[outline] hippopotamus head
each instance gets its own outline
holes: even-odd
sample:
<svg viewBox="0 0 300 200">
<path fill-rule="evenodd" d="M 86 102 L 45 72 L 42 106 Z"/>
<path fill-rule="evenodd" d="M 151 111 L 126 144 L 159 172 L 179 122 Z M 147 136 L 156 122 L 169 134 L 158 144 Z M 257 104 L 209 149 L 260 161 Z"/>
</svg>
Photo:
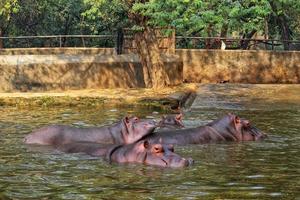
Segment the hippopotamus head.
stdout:
<svg viewBox="0 0 300 200">
<path fill-rule="evenodd" d="M 124 125 L 122 131 L 122 136 L 124 140 L 124 143 L 127 144 L 133 143 L 139 140 L 143 137 L 152 133 L 157 126 L 156 122 L 153 120 L 149 119 L 141 120 L 137 117 L 124 117 L 121 123 Z"/>
<path fill-rule="evenodd" d="M 180 114 L 174 115 L 170 115 L 162 116 L 162 119 L 159 121 L 158 126 L 162 128 L 183 128 L 184 126 L 183 122 L 182 121 L 183 115 L 181 112 Z"/>
<path fill-rule="evenodd" d="M 174 154 L 174 149 L 173 145 L 169 145 L 160 143 L 155 143 L 151 144 L 146 140 L 142 140 L 133 144 L 120 146 L 119 148 L 111 150 L 107 155 L 108 160 L 120 163 L 128 163 L 132 162 L 141 163 L 148 165 L 154 165 L 164 167 L 170 167 L 174 168 L 181 167 L 185 167 L 190 165 L 193 163 L 193 159 L 190 158 L 186 159 L 182 157 L 175 153 Z"/>
<path fill-rule="evenodd" d="M 191 165 L 194 161 L 190 158 L 187 159 L 183 158 L 174 152 L 174 146 L 170 144 L 169 145 L 160 143 L 151 144 L 147 141 L 144 141 L 141 147 L 145 151 L 146 155 L 144 162 L 145 164 L 156 165 L 164 167 L 183 167 Z"/>
<path fill-rule="evenodd" d="M 233 114 L 229 113 L 222 118 L 212 122 L 208 124 L 208 125 L 212 127 L 224 136 L 224 135 L 229 134 L 233 136 L 234 140 L 241 141 L 255 141 L 263 139 L 267 137 L 265 133 L 261 131 L 251 124 L 249 120 L 243 119 Z"/>
</svg>

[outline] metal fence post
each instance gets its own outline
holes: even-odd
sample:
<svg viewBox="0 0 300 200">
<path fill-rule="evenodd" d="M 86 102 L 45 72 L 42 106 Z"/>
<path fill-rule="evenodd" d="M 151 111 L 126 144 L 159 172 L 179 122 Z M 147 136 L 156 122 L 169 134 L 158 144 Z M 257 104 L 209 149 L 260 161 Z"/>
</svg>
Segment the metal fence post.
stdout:
<svg viewBox="0 0 300 200">
<path fill-rule="evenodd" d="M 62 39 L 60 34 L 59 37 L 60 49 L 62 46 Z"/>
<path fill-rule="evenodd" d="M 124 36 L 123 29 L 121 28 L 119 28 L 117 32 L 117 40 L 116 44 L 117 44 L 116 48 L 117 52 L 118 55 L 122 54 L 124 40 Z"/>
</svg>

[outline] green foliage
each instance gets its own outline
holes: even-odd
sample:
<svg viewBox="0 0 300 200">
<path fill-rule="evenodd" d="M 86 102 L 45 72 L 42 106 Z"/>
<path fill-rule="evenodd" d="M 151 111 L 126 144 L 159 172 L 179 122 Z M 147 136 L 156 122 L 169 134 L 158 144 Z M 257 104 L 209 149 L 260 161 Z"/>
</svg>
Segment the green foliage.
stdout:
<svg viewBox="0 0 300 200">
<path fill-rule="evenodd" d="M 265 32 L 267 22 L 270 38 L 280 37 L 281 31 L 280 25 L 277 18 L 282 16 L 290 28 L 292 36 L 296 39 L 300 37 L 300 1 L 296 0 L 185 0 L 0 0 L 0 31 L 6 35 L 14 36 L 23 35 L 53 35 L 76 34 L 113 34 L 120 27 L 134 28 L 136 30 L 143 30 L 144 26 L 157 27 L 175 27 L 177 35 L 192 36 L 216 36 L 225 35 L 230 36 L 234 33 L 239 36 L 244 35 L 254 30 L 260 32 L 261 34 Z M 43 46 L 45 42 L 29 41 L 25 41 L 28 43 L 40 43 L 39 45 Z M 25 42 L 17 41 L 17 46 Z M 75 44 L 81 41 L 71 41 Z"/>
<path fill-rule="evenodd" d="M 288 25 L 290 29 L 293 38 L 295 39 L 299 39 L 300 35 L 300 1 L 294 0 L 269 0 L 269 2 L 272 6 L 272 11 L 270 15 L 270 24 L 272 24 L 271 29 L 272 33 L 275 35 L 280 34 L 280 25 L 278 21 L 278 17 L 283 17 Z"/>
<path fill-rule="evenodd" d="M 82 13 L 81 15 L 87 20 L 86 27 L 88 27 L 93 34 L 106 33 L 110 33 L 110 34 L 115 31 L 120 27 L 122 27 L 126 26 L 127 22 L 127 18 L 126 11 L 127 10 L 126 5 L 121 2 L 123 1 L 117 0 L 113 0 L 109 1 L 105 0 L 83 0 L 83 2 L 86 7 L 86 8 Z"/>
<path fill-rule="evenodd" d="M 4 32 L 7 27 L 10 20 L 13 14 L 18 12 L 19 8 L 18 0 L 0 0 L 0 31 L 2 31 Z"/>
<path fill-rule="evenodd" d="M 230 22 L 230 27 L 233 31 L 237 31 L 242 33 L 246 33 L 252 30 L 263 30 L 264 22 L 265 18 L 270 14 L 271 10 L 270 6 L 267 0 L 253 0 L 249 1 L 236 1 L 230 6 L 232 6 L 229 13 L 228 18 L 230 19 L 229 24 Z"/>
<path fill-rule="evenodd" d="M 18 12 L 19 7 L 18 2 L 18 0 L 1 0 L 0 3 L 0 15 L 2 18 L 2 20 L 6 20 L 7 21 L 11 18 L 11 14 Z"/>
</svg>

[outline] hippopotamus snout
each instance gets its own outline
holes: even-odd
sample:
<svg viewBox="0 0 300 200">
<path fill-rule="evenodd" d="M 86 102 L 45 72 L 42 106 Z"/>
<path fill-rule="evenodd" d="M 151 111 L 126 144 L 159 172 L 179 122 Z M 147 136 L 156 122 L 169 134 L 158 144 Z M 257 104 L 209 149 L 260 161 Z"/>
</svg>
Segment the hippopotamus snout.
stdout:
<svg viewBox="0 0 300 200">
<path fill-rule="evenodd" d="M 182 158 L 178 156 L 174 157 L 170 159 L 169 158 L 168 166 L 173 168 L 182 167 L 187 167 L 193 164 L 194 162 L 195 161 L 191 158 Z"/>
<path fill-rule="evenodd" d="M 143 123 L 144 123 L 144 127 L 148 129 L 154 129 L 158 126 L 158 122 L 154 120 L 144 120 Z"/>
<path fill-rule="evenodd" d="M 267 134 L 260 130 L 254 126 L 250 125 L 250 122 L 248 126 L 247 125 L 248 130 L 244 132 L 244 134 L 245 136 L 243 137 L 247 136 L 247 134 L 250 135 L 252 135 L 254 141 L 262 140 L 266 138 L 267 138 Z"/>
<path fill-rule="evenodd" d="M 164 164 L 168 167 L 176 168 L 177 167 L 185 167 L 189 166 L 194 163 L 193 159 L 189 158 L 187 159 L 182 157 L 174 152 L 174 146 L 172 145 L 158 144 L 160 145 L 154 145 L 154 152 L 160 154 L 161 152 L 162 156 L 162 160 L 166 163 Z"/>
<path fill-rule="evenodd" d="M 183 116 L 181 112 L 180 114 L 174 115 L 172 115 L 162 116 L 162 119 L 159 121 L 157 126 L 161 128 L 174 129 L 179 128 L 183 128 L 185 127 L 182 121 Z"/>
<path fill-rule="evenodd" d="M 266 134 L 251 124 L 249 120 L 242 118 L 239 117 L 233 114 L 228 114 L 228 119 L 230 119 L 232 123 L 229 124 L 233 125 L 232 124 L 234 125 L 234 129 L 230 129 L 233 130 L 233 134 L 237 139 L 239 141 L 254 141 L 261 140 L 267 137 L 267 134 Z"/>
<path fill-rule="evenodd" d="M 266 133 L 260 132 L 261 133 L 255 136 L 255 141 L 257 141 L 262 140 L 268 137 L 268 135 Z"/>
</svg>

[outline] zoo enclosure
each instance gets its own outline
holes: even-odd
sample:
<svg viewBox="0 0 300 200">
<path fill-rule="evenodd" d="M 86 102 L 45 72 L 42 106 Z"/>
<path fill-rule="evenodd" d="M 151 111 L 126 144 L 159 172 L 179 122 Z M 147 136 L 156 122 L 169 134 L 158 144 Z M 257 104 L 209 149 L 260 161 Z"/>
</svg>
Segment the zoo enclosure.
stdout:
<svg viewBox="0 0 300 200">
<path fill-rule="evenodd" d="M 0 37 L 0 43 L 2 40 L 3 48 L 32 48 L 37 47 L 41 48 L 46 47 L 84 47 L 88 48 L 90 47 L 121 48 L 118 52 L 121 53 L 134 52 L 135 46 L 132 34 L 126 34 L 126 31 L 122 39 L 119 34 L 105 35 L 56 35 L 34 36 L 24 36 Z M 289 50 L 300 51 L 300 40 L 289 40 L 267 39 L 256 39 L 234 38 L 210 37 L 195 37 L 175 36 L 175 32 L 169 36 L 165 36 L 161 35 L 158 37 L 160 41 L 160 48 L 164 51 L 173 52 L 177 49 L 225 49 L 238 50 L 245 49 L 243 50 L 251 49 L 274 50 Z"/>
</svg>

